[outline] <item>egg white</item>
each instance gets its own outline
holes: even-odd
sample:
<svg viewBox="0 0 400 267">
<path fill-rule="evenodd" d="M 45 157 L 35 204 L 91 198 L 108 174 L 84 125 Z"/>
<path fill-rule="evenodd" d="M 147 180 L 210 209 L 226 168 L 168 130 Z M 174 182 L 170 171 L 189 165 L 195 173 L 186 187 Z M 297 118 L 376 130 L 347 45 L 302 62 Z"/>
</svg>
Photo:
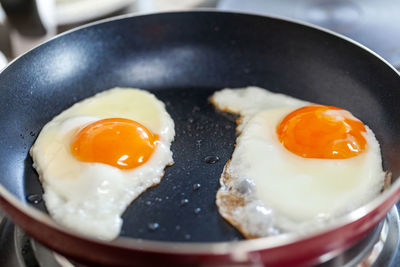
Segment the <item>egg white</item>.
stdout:
<svg viewBox="0 0 400 267">
<path fill-rule="evenodd" d="M 306 232 L 322 226 L 331 219 L 350 211 L 364 204 L 377 195 L 382 188 L 385 175 L 382 166 L 379 144 L 371 130 L 366 126 L 367 131 L 365 135 L 367 142 L 366 150 L 360 155 L 346 159 L 322 159 L 304 158 L 289 151 L 281 144 L 276 133 L 276 127 L 285 116 L 294 110 L 310 103 L 279 94 L 275 94 L 264 89 L 251 87 L 246 89 L 225 89 L 214 94 L 211 100 L 219 109 L 236 113 L 242 116 L 241 123 L 238 127 L 240 134 L 236 141 L 236 146 L 231 159 L 226 165 L 220 180 L 221 186 L 217 194 L 217 204 L 221 215 L 229 221 L 247 237 L 268 236 L 283 232 Z M 256 99 L 257 104 L 253 105 L 251 101 Z"/>
<path fill-rule="evenodd" d="M 122 225 L 121 215 L 130 203 L 148 188 L 159 183 L 163 175 L 166 166 L 173 164 L 172 154 L 170 147 L 175 135 L 173 121 L 167 112 L 163 103 L 150 93 L 139 89 L 115 88 L 103 92 L 75 104 L 61 113 L 44 126 L 30 152 L 34 162 L 33 166 L 37 171 L 44 190 L 44 198 L 46 206 L 51 216 L 59 223 L 70 229 L 85 235 L 106 240 L 111 240 L 118 236 Z M 75 135 L 78 131 L 87 125 L 98 120 L 115 117 L 131 119 L 141 123 L 153 133 L 159 136 L 159 143 L 149 160 L 144 164 L 136 168 L 128 170 L 122 170 L 106 164 L 98 163 L 81 162 L 72 155 L 70 146 Z"/>
</svg>

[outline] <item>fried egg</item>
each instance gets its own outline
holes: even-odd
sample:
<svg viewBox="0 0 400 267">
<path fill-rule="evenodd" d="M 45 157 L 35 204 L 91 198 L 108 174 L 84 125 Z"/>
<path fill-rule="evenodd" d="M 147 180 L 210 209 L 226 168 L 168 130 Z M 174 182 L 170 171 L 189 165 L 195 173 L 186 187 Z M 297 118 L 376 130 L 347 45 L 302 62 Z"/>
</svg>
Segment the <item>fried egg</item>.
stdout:
<svg viewBox="0 0 400 267">
<path fill-rule="evenodd" d="M 105 240 L 111 240 L 118 236 L 122 225 L 121 215 L 130 203 L 148 188 L 158 184 L 163 176 L 165 167 L 173 164 L 172 154 L 170 147 L 175 135 L 173 121 L 167 112 L 163 103 L 150 93 L 139 89 L 115 88 L 100 93 L 75 104 L 54 118 L 44 126 L 30 152 L 44 190 L 44 200 L 49 213 L 58 223 L 81 234 Z"/>
<path fill-rule="evenodd" d="M 385 179 L 385 173 L 382 168 L 381 156 L 379 144 L 370 128 L 347 111 L 339 108 L 314 104 L 281 94 L 277 94 L 257 87 L 249 87 L 242 89 L 225 89 L 214 93 L 210 100 L 219 110 L 239 114 L 237 130 L 239 134 L 231 160 L 226 164 L 220 179 L 221 186 L 217 193 L 216 201 L 220 214 L 248 238 L 262 237 L 291 232 L 303 234 L 325 226 L 336 218 L 366 203 L 380 193 Z"/>
</svg>

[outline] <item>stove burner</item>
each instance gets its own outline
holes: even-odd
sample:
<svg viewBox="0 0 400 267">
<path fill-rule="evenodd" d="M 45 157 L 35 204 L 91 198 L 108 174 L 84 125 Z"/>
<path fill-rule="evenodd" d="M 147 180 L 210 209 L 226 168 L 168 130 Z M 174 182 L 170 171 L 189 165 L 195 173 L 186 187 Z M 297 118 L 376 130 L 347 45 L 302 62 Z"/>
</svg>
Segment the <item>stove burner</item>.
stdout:
<svg viewBox="0 0 400 267">
<path fill-rule="evenodd" d="M 318 266 L 325 267 L 331 267 L 338 266 L 351 267 L 355 266 L 359 267 L 374 266 L 397 266 L 400 262 L 399 256 L 397 251 L 400 246 L 399 239 L 400 222 L 397 208 L 393 207 L 389 212 L 384 220 L 370 233 L 355 245 L 332 259 Z M 29 237 L 19 228 L 14 226 L 9 219 L 5 218 L 0 210 L 0 267 L 6 266 L 27 267 L 46 267 L 50 266 L 59 267 L 83 267 L 83 266 L 71 263 L 63 257 L 51 251 Z M 321 256 L 322 260 L 331 258 L 330 254 Z"/>
</svg>

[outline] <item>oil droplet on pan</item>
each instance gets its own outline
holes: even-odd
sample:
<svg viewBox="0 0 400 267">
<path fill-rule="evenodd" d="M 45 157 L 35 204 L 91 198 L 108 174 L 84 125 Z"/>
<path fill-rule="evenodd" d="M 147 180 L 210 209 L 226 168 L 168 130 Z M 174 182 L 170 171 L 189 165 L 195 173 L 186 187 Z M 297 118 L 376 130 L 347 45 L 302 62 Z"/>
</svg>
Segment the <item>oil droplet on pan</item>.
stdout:
<svg viewBox="0 0 400 267">
<path fill-rule="evenodd" d="M 207 156 L 203 159 L 204 161 L 204 162 L 209 164 L 213 164 L 219 161 L 219 157 L 217 156 Z"/>
<path fill-rule="evenodd" d="M 195 214 L 199 214 L 201 212 L 201 208 L 195 208 L 194 211 Z"/>
<path fill-rule="evenodd" d="M 193 185 L 193 190 L 196 191 L 200 189 L 201 185 L 201 184 L 198 183 Z"/>
<path fill-rule="evenodd" d="M 29 195 L 26 197 L 27 201 L 33 204 L 37 204 L 41 202 L 42 200 L 42 199 L 41 195 L 37 194 L 32 194 L 34 195 Z"/>
<path fill-rule="evenodd" d="M 189 203 L 189 200 L 187 199 L 182 199 L 180 203 L 181 206 L 183 206 Z"/>
<path fill-rule="evenodd" d="M 149 223 L 148 225 L 148 229 L 152 231 L 154 231 L 158 229 L 159 228 L 159 224 L 155 222 L 153 223 Z"/>
</svg>

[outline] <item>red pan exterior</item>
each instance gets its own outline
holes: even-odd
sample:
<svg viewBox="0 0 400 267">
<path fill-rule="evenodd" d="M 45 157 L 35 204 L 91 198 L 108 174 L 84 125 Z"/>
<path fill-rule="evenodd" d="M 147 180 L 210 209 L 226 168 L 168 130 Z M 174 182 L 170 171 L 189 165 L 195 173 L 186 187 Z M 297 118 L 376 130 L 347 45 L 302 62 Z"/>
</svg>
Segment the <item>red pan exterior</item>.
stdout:
<svg viewBox="0 0 400 267">
<path fill-rule="evenodd" d="M 134 247 L 122 246 L 111 243 L 102 243 L 78 237 L 35 220 L 31 216 L 10 203 L 6 198 L 0 195 L 0 204 L 2 208 L 14 222 L 30 235 L 46 246 L 80 263 L 101 266 L 132 266 L 155 265 L 162 265 L 166 263 L 176 266 L 186 266 L 194 264 L 216 266 L 223 264 L 241 264 L 260 263 L 270 266 L 307 266 L 323 262 L 339 253 L 358 241 L 376 226 L 385 216 L 390 209 L 400 199 L 400 187 L 371 211 L 358 219 L 337 228 L 315 236 L 285 245 L 266 249 L 244 251 L 240 254 L 218 253 L 200 253 L 193 247 L 193 253 L 165 252 L 153 251 L 147 248 L 142 250 Z M 328 257 L 320 258 L 327 253 L 331 253 Z M 166 247 L 173 245 L 166 243 Z"/>
</svg>

